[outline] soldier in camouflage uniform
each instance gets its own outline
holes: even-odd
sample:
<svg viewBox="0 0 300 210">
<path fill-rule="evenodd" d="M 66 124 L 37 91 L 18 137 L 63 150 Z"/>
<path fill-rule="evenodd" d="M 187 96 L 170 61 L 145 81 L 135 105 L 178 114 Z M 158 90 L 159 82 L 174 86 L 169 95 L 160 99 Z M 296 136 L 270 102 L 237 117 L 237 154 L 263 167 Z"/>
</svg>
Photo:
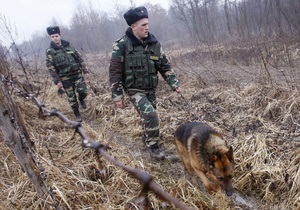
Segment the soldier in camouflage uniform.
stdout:
<svg viewBox="0 0 300 210">
<path fill-rule="evenodd" d="M 84 99 L 86 98 L 88 91 L 82 72 L 84 73 L 86 77 L 89 77 L 89 72 L 80 54 L 68 41 L 62 40 L 60 34 L 60 30 L 58 26 L 51 26 L 46 29 L 51 38 L 52 42 L 51 41 L 50 46 L 46 51 L 46 66 L 47 66 L 55 84 L 60 88 L 64 88 L 64 90 L 68 97 L 68 100 L 74 112 L 77 122 L 82 122 L 81 118 L 76 93 L 75 91 L 77 91 L 80 103 L 82 108 L 85 109 L 86 107 L 86 103 Z"/>
<path fill-rule="evenodd" d="M 112 98 L 118 108 L 125 108 L 123 92 L 127 93 L 132 103 L 140 115 L 143 129 L 143 135 L 142 139 L 146 146 L 150 148 L 150 156 L 157 159 L 164 159 L 165 155 L 159 145 L 160 136 L 159 131 L 159 121 L 156 109 L 156 88 L 158 84 L 158 71 L 164 79 L 174 91 L 180 93 L 179 82 L 166 56 L 163 52 L 160 44 L 153 34 L 149 33 L 148 18 L 148 13 L 146 7 L 138 7 L 128 11 L 124 14 L 124 18 L 130 27 L 126 31 L 123 37 L 114 42 L 109 69 L 109 78 L 112 94 Z"/>
</svg>

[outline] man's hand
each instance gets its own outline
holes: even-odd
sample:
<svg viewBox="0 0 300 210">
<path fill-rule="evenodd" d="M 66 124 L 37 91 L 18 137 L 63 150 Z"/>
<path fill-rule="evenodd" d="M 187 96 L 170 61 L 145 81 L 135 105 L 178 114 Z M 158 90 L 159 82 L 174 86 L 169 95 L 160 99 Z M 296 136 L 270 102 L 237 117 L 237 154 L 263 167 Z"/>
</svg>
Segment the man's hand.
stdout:
<svg viewBox="0 0 300 210">
<path fill-rule="evenodd" d="M 62 82 L 58 82 L 57 84 L 58 88 L 63 88 L 63 86 Z"/>
<path fill-rule="evenodd" d="M 178 87 L 174 90 L 178 93 L 181 93 L 181 89 Z"/>
<path fill-rule="evenodd" d="M 88 80 L 90 78 L 90 74 L 89 73 L 85 73 L 87 74 L 84 74 L 84 78 Z"/>
<path fill-rule="evenodd" d="M 119 100 L 121 101 L 116 101 L 115 104 L 116 107 L 119 108 L 123 109 L 127 106 L 126 105 L 124 100 Z"/>
</svg>

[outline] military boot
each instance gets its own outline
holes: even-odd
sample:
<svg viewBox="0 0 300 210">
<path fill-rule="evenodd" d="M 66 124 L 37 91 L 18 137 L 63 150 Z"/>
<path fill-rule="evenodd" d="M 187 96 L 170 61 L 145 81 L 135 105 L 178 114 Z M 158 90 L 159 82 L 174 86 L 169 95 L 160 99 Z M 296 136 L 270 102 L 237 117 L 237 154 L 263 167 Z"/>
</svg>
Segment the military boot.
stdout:
<svg viewBox="0 0 300 210">
<path fill-rule="evenodd" d="M 84 99 L 79 99 L 81 107 L 84 109 L 88 108 L 87 107 L 86 103 Z"/>
<path fill-rule="evenodd" d="M 63 95 L 65 92 L 66 91 L 62 88 L 60 88 L 57 90 L 58 94 Z"/>
<path fill-rule="evenodd" d="M 165 158 L 165 154 L 161 149 L 158 144 L 154 144 L 156 145 L 151 145 L 150 148 L 150 154 L 151 158 L 158 160 L 164 160 Z"/>
<path fill-rule="evenodd" d="M 146 146 L 146 143 L 147 137 L 145 133 L 143 131 L 142 136 L 142 141 Z"/>
<path fill-rule="evenodd" d="M 72 111 L 74 111 L 75 117 L 77 122 L 82 122 L 81 116 L 79 111 L 78 108 L 76 108 Z"/>
</svg>

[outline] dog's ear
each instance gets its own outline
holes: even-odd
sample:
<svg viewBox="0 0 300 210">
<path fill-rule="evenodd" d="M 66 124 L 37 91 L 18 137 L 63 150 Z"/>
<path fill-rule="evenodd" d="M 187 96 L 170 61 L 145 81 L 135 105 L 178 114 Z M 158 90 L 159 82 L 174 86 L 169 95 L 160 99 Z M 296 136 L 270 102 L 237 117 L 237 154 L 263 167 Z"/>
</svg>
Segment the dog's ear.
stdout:
<svg viewBox="0 0 300 210">
<path fill-rule="evenodd" d="M 228 158 L 230 162 L 234 162 L 233 151 L 233 149 L 231 145 L 229 149 L 226 154 L 226 155 Z"/>
<path fill-rule="evenodd" d="M 209 159 L 209 164 L 211 169 L 214 168 L 214 164 L 217 160 L 218 159 L 217 155 L 213 154 L 211 154 L 210 156 L 209 154 L 208 161 Z"/>
</svg>

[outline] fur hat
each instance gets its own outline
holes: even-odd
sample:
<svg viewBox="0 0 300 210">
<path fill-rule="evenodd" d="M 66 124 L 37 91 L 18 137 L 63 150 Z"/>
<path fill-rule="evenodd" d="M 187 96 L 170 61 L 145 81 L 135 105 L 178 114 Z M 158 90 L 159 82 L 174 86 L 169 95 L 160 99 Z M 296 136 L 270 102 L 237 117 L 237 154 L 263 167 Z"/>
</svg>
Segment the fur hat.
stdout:
<svg viewBox="0 0 300 210">
<path fill-rule="evenodd" d="M 47 27 L 47 33 L 50 35 L 56 34 L 60 34 L 60 30 L 58 26 L 51 26 Z"/>
<path fill-rule="evenodd" d="M 124 16 L 124 18 L 129 26 L 139 20 L 144 18 L 148 18 L 148 13 L 146 8 L 142 6 L 140 7 L 139 7 L 132 9 L 128 10 L 123 16 Z"/>
</svg>

